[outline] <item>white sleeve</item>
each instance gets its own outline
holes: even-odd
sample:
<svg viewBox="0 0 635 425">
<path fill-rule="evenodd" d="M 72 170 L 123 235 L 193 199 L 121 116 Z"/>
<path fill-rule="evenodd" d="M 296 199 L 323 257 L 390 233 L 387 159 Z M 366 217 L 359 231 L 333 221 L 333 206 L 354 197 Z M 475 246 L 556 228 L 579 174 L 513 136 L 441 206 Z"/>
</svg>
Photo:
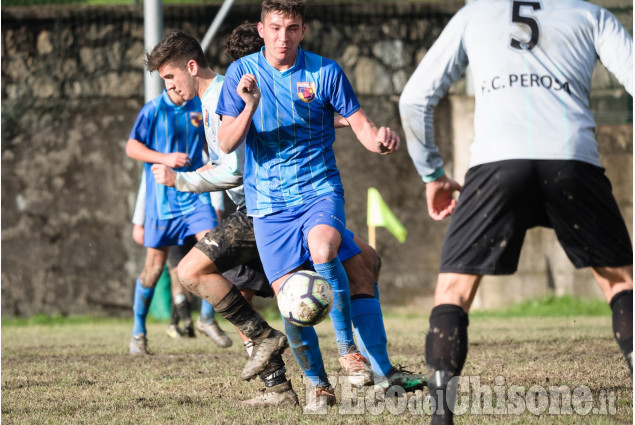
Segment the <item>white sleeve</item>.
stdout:
<svg viewBox="0 0 635 425">
<path fill-rule="evenodd" d="M 224 192 L 222 191 L 219 191 L 215 192 L 211 192 L 210 195 L 212 205 L 214 209 L 223 212 L 225 211 L 224 196 Z"/>
<path fill-rule="evenodd" d="M 179 191 L 188 192 L 212 192 L 221 191 L 237 187 L 242 185 L 243 179 L 242 174 L 237 174 L 232 172 L 221 166 L 216 166 L 201 172 L 181 172 L 176 174 L 175 186 Z"/>
<path fill-rule="evenodd" d="M 595 45 L 598 56 L 603 65 L 609 70 L 624 87 L 629 94 L 633 95 L 633 69 L 632 38 L 613 14 L 605 9 L 601 8 L 599 10 L 597 34 Z"/>
<path fill-rule="evenodd" d="M 146 194 L 145 173 L 145 169 L 142 173 L 141 182 L 139 187 L 138 194 L 133 215 L 132 224 L 139 225 L 143 226 L 145 222 L 145 202 Z"/>
<path fill-rule="evenodd" d="M 452 18 L 439 37 L 424 57 L 408 81 L 400 97 L 399 107 L 402 124 L 406 138 L 408 151 L 418 172 L 422 176 L 424 181 L 431 181 L 443 175 L 443 161 L 434 140 L 433 112 L 439 101 L 447 92 L 452 84 L 460 78 L 468 64 L 468 59 L 463 44 L 463 31 L 465 27 L 464 7 Z"/>
</svg>

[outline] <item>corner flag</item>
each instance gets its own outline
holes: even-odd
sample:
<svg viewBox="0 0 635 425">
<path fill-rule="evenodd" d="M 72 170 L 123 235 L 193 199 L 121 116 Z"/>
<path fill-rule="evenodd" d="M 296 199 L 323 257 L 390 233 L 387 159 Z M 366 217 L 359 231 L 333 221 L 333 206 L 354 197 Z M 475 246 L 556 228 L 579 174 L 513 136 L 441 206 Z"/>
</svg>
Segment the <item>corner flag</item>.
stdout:
<svg viewBox="0 0 635 425">
<path fill-rule="evenodd" d="M 400 243 L 404 243 L 407 235 L 407 231 L 400 221 L 391 211 L 376 188 L 370 187 L 368 191 L 367 225 L 370 227 L 384 227 L 391 232 Z"/>
</svg>

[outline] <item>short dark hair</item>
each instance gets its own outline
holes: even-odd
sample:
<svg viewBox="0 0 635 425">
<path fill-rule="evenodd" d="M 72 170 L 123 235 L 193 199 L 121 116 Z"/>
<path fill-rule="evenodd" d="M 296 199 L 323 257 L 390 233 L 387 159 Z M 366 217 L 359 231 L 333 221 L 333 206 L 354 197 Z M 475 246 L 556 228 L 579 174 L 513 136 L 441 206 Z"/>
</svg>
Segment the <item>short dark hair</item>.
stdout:
<svg viewBox="0 0 635 425">
<path fill-rule="evenodd" d="M 280 13 L 288 17 L 300 17 L 303 25 L 305 21 L 305 12 L 306 4 L 304 0 L 265 0 L 262 2 L 261 21 L 264 22 L 265 16 L 270 13 Z"/>
<path fill-rule="evenodd" d="M 184 68 L 190 60 L 196 61 L 199 67 L 209 67 L 202 49 L 198 41 L 194 38 L 180 31 L 175 31 L 168 34 L 153 48 L 151 52 L 146 54 L 145 64 L 148 71 L 152 72 L 169 63 L 180 68 Z"/>
<path fill-rule="evenodd" d="M 247 21 L 235 28 L 225 41 L 224 46 L 224 51 L 232 60 L 236 60 L 242 57 L 259 51 L 264 44 L 263 40 L 259 35 L 256 23 L 248 22 Z"/>
</svg>

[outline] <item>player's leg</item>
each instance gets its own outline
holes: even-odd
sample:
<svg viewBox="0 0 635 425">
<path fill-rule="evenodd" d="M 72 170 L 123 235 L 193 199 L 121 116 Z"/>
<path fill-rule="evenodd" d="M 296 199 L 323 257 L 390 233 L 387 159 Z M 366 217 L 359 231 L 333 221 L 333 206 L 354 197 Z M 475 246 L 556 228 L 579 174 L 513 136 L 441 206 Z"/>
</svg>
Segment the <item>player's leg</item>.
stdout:
<svg viewBox="0 0 635 425">
<path fill-rule="evenodd" d="M 241 209 L 229 216 L 219 225 L 206 234 L 178 265 L 179 277 L 186 288 L 196 295 L 206 300 L 214 307 L 215 311 L 230 322 L 243 334 L 254 341 L 254 351 L 240 376 L 244 379 L 251 379 L 263 371 L 271 358 L 280 353 L 289 345 L 283 333 L 273 329 L 267 323 L 248 303 L 237 288 L 220 273 L 257 257 L 258 252 L 255 246 L 251 221 Z"/>
<path fill-rule="evenodd" d="M 387 339 L 379 297 L 378 279 L 381 266 L 381 258 L 373 248 L 347 230 L 344 235 L 339 255 L 349 279 L 351 295 L 351 309 L 353 328 L 355 333 L 358 349 L 370 362 L 374 377 L 374 383 L 380 388 L 387 389 L 395 385 L 406 391 L 413 391 L 423 388 L 427 381 L 425 375 L 411 372 L 398 365 L 393 367 L 387 351 Z"/>
<path fill-rule="evenodd" d="M 167 330 L 168 337 L 176 338 L 182 336 L 191 337 L 195 336 L 193 323 L 191 317 L 191 311 L 192 295 L 183 286 L 178 278 L 178 265 L 181 260 L 194 245 L 197 239 L 190 236 L 185 239 L 183 245 L 177 245 L 170 247 L 168 258 L 168 264 L 170 272 L 172 296 L 172 316 L 170 325 Z M 184 327 L 178 328 L 179 319 Z"/>
<path fill-rule="evenodd" d="M 435 294 L 434 307 L 430 315 L 429 331 L 426 336 L 425 356 L 428 369 L 428 386 L 430 397 L 434 398 L 436 408 L 432 416 L 432 424 L 451 424 L 453 420 L 452 410 L 454 406 L 456 394 L 456 379 L 451 379 L 459 376 L 467 357 L 468 345 L 468 313 L 481 277 L 477 275 L 447 273 L 441 273 L 438 278 Z"/>
<path fill-rule="evenodd" d="M 628 364 L 632 378 L 633 370 L 633 267 L 632 265 L 621 267 L 596 267 L 592 268 L 594 276 L 609 303 L 612 310 L 612 320 L 614 337 Z"/>
<path fill-rule="evenodd" d="M 226 348 L 232 345 L 232 341 L 219 325 L 215 319 L 215 312 L 213 307 L 208 301 L 203 298 L 201 302 L 200 314 L 196 322 L 196 329 L 200 332 L 208 337 L 221 348 Z M 209 205 L 205 205 L 204 207 L 198 208 L 195 214 L 188 216 L 187 221 L 188 229 L 188 233 L 193 234 L 196 241 L 202 240 L 209 231 L 218 225 L 217 212 Z M 192 334 L 195 332 L 193 323 L 189 328 Z M 188 253 L 196 244 L 192 244 L 187 251 Z M 189 236 L 186 240 L 191 239 Z M 192 323 L 190 318 L 189 323 Z"/>
<path fill-rule="evenodd" d="M 154 293 L 154 289 L 165 266 L 168 251 L 168 247 L 152 248 L 147 246 L 147 253 L 143 271 L 137 280 L 135 286 L 133 306 L 134 320 L 132 334 L 132 338 L 130 342 L 129 348 L 130 354 L 148 354 L 147 345 L 147 340 L 146 319 Z"/>
<path fill-rule="evenodd" d="M 295 271 L 300 269 L 310 258 L 308 249 L 304 241 L 302 225 L 300 221 L 306 206 L 298 211 L 283 211 L 264 217 L 254 217 L 253 222 L 258 249 L 267 278 L 271 283 L 273 290 L 277 294 L 285 280 Z M 308 393 L 305 409 L 309 411 L 322 408 L 335 403 L 335 396 L 324 367 L 317 335 L 313 327 L 299 327 L 283 319 L 286 334 L 295 358 L 303 372 L 313 387 Z M 324 397 L 310 397 L 317 394 L 324 395 Z"/>
<path fill-rule="evenodd" d="M 373 374 L 369 362 L 359 351 L 355 345 L 352 325 L 350 291 L 348 279 L 346 272 L 338 256 L 338 251 L 342 242 L 342 235 L 345 231 L 344 201 L 340 196 L 324 196 L 308 206 L 305 214 L 307 218 L 304 224 L 304 233 L 315 271 L 326 279 L 332 287 L 334 294 L 334 306 L 331 310 L 330 317 L 334 328 L 342 373 L 349 378 L 354 385 L 368 385 L 373 383 Z"/>
<path fill-rule="evenodd" d="M 467 357 L 468 345 L 468 313 L 482 275 L 510 274 L 515 272 L 527 228 L 541 223 L 543 217 L 539 191 L 536 186 L 532 161 L 513 160 L 481 165 L 471 168 L 466 175 L 464 186 L 446 232 L 441 254 L 440 272 L 435 292 L 434 307 L 431 311 L 425 349 L 429 394 L 435 401 L 436 410 L 432 413 L 432 424 L 453 424 L 452 406 L 456 397 L 456 384 Z"/>
<path fill-rule="evenodd" d="M 240 402 L 243 407 L 270 407 L 293 406 L 299 405 L 298 397 L 286 375 L 286 367 L 282 356 L 278 354 L 272 358 L 266 368 L 259 375 L 260 380 L 265 384 L 264 388 L 256 397 Z M 234 283 L 239 289 L 244 298 L 252 305 L 253 296 L 257 294 L 269 297 L 273 296 L 273 292 L 265 276 L 261 264 L 259 270 L 252 267 L 253 262 L 248 265 L 239 266 L 226 272 L 224 276 Z M 249 356 L 253 353 L 253 342 L 245 336 L 239 332 Z"/>
<path fill-rule="evenodd" d="M 343 236 L 339 256 L 348 278 L 350 287 L 351 309 L 351 317 L 358 348 L 364 357 L 369 360 L 374 376 L 375 383 L 384 382 L 386 376 L 392 367 L 386 349 L 387 342 L 380 305 L 378 300 L 375 280 L 373 274 L 365 262 L 361 247 L 354 240 L 352 232 L 346 230 Z M 369 251 L 376 252 L 369 246 L 365 244 Z M 365 255 L 370 256 L 368 251 Z"/>
<path fill-rule="evenodd" d="M 180 299 L 183 292 L 182 286 L 178 280 L 178 277 L 176 268 L 170 267 L 169 271 L 171 287 L 171 306 L 170 323 L 165 333 L 171 338 L 176 339 L 184 336 L 183 330 L 179 326 L 180 319 L 178 309 L 175 302 Z M 168 258 L 171 256 L 168 253 Z"/>
<path fill-rule="evenodd" d="M 543 189 L 547 214 L 562 246 L 569 258 L 576 267 L 591 267 L 595 278 L 612 308 L 614 336 L 627 361 L 632 376 L 632 298 L 633 280 L 632 262 L 633 254 L 630 236 L 612 192 L 611 185 L 602 168 L 578 161 L 540 161 L 541 180 L 554 182 Z"/>
</svg>

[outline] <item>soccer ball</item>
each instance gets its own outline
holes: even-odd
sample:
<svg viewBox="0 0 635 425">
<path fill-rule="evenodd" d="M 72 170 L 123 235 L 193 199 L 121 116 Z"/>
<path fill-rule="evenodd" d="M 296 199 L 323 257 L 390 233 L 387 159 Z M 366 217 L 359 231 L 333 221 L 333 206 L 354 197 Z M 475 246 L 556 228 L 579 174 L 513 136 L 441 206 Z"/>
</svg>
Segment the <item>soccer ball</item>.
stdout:
<svg viewBox="0 0 635 425">
<path fill-rule="evenodd" d="M 334 295 L 331 286 L 322 276 L 315 272 L 311 271 L 298 271 L 290 276 L 282 285 L 277 295 L 277 301 L 279 309 L 284 318 L 295 325 L 304 327 L 313 326 L 321 322 L 329 313 L 334 301 Z"/>
</svg>

